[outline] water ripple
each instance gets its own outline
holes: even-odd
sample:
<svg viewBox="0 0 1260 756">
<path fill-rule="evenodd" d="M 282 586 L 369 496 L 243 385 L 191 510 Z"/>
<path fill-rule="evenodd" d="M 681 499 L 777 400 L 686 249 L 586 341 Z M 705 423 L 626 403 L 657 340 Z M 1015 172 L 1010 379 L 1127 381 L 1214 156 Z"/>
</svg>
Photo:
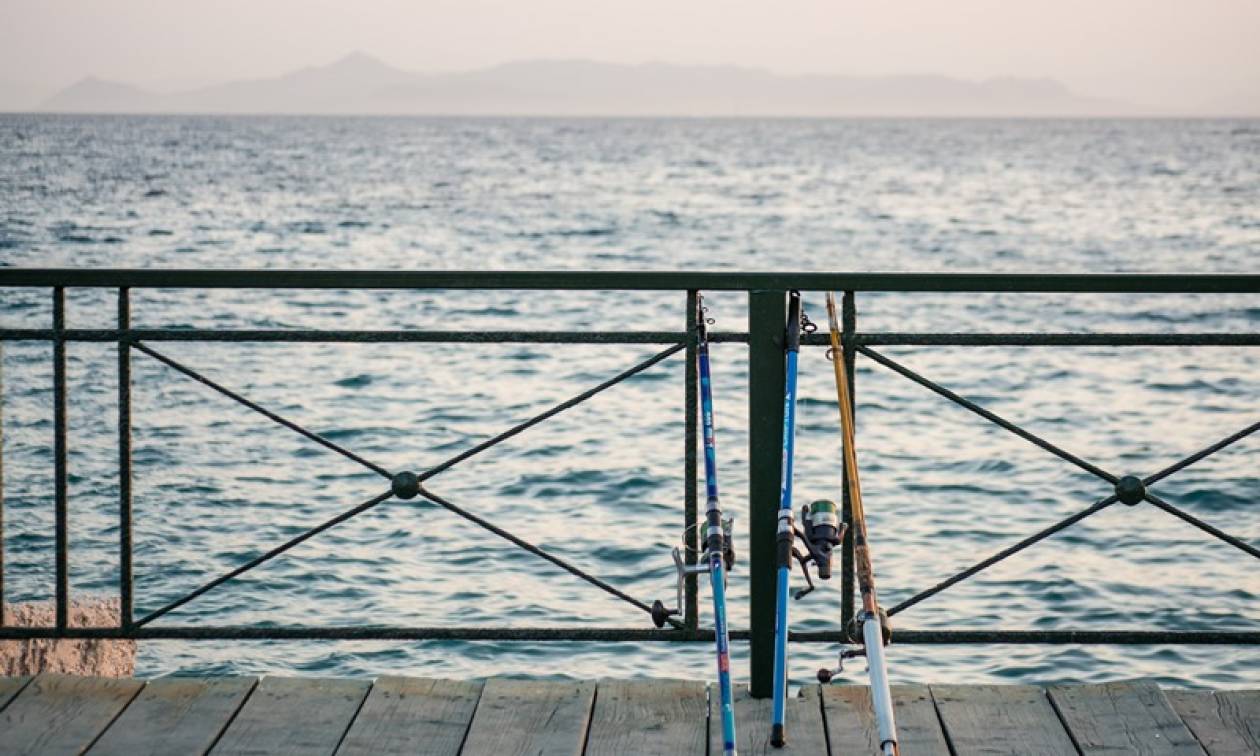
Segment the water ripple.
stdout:
<svg viewBox="0 0 1260 756">
<path fill-rule="evenodd" d="M 1260 231 L 1256 126 L 1246 121 L 786 121 L 0 117 L 0 265 L 235 268 L 809 270 L 1253 272 Z M 655 350 L 629 345 L 303 344 L 177 344 L 161 350 L 390 469 L 423 469 L 617 373 Z M 187 604 L 168 619 L 177 624 L 346 624 L 649 627 L 643 613 L 419 498 L 387 502 Z M 136 605 L 150 611 L 384 489 L 383 480 L 137 354 L 133 367 Z M 682 360 L 676 357 L 433 479 L 433 490 L 646 600 L 673 596 L 669 547 L 680 541 L 684 510 Z M 1110 486 L 860 357 L 857 378 L 859 456 L 883 601 L 895 603 L 1109 494 Z M 1260 356 L 1247 348 L 1071 349 L 892 347 L 880 351 L 1115 473 L 1149 474 L 1253 421 Z M 1113 507 L 906 611 L 898 628 L 1254 629 L 1260 620 L 1260 590 L 1248 557 L 1150 506 Z M 672 292 L 256 291 L 133 290 L 137 327 L 452 330 L 680 330 L 683 296 Z M 330 643 L 157 643 L 141 644 L 140 672 L 483 676 L 710 676 L 711 653 L 690 644 Z M 1252 296 L 1135 296 L 859 293 L 859 328 L 870 331 L 1253 332 L 1260 318 Z M 1232 648 L 898 646 L 890 652 L 897 681 L 1066 683 L 1151 675 L 1168 685 L 1256 686 L 1257 657 Z M 46 600 L 53 577 L 51 351 L 46 344 L 4 344 L 6 595 Z M 70 370 L 72 574 L 76 591 L 113 592 L 117 581 L 116 354 L 112 345 L 72 344 Z M 713 350 L 722 504 L 735 516 L 739 562 L 730 579 L 732 627 L 748 626 L 748 408 L 746 346 L 718 343 Z M 1256 438 L 1250 438 L 1158 484 L 1159 495 L 1251 543 L 1260 543 Z M 839 498 L 839 443 L 830 366 L 819 348 L 802 350 L 797 482 L 801 497 Z M 49 292 L 6 289 L 0 296 L 3 327 L 50 328 Z M 67 307 L 71 327 L 112 328 L 112 293 L 72 288 Z M 839 590 L 834 579 L 792 609 L 801 629 L 835 630 Z M 746 328 L 747 295 L 714 291 L 706 298 L 719 331 Z M 835 650 L 807 643 L 793 648 L 793 683 L 803 683 Z M 734 674 L 747 678 L 747 645 L 735 643 Z M 806 292 L 807 311 L 822 323 L 822 296 Z"/>
</svg>

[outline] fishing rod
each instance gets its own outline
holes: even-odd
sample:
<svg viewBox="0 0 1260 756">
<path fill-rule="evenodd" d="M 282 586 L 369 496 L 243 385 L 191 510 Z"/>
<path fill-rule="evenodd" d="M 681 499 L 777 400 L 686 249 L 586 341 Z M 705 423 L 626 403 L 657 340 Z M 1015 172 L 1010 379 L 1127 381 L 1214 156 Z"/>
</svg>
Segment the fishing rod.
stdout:
<svg viewBox="0 0 1260 756">
<path fill-rule="evenodd" d="M 788 606 L 789 580 L 794 559 L 800 565 L 808 586 L 792 594 L 797 601 L 815 590 L 809 567 L 812 561 L 823 581 L 831 578 L 832 550 L 842 542 L 846 526 L 840 522 L 834 502 L 824 500 L 805 505 L 801 510 L 803 530 L 795 525 L 792 501 L 799 349 L 801 333 L 814 333 L 816 326 L 803 311 L 799 291 L 790 291 L 785 338 L 785 385 L 780 507 L 778 511 L 776 545 L 776 602 L 771 744 L 778 749 L 786 744 L 785 716 L 788 673 L 787 666 Z M 798 538 L 805 547 L 804 553 L 795 547 Z"/>
<path fill-rule="evenodd" d="M 697 364 L 700 386 L 706 492 L 705 534 L 703 552 L 696 566 L 685 565 L 680 548 L 675 546 L 672 553 L 677 573 L 677 603 L 674 609 L 668 609 L 658 600 L 652 605 L 652 616 L 657 627 L 663 627 L 669 617 L 680 613 L 683 602 L 683 590 L 686 577 L 691 574 L 708 573 L 714 602 L 714 619 L 724 756 L 736 756 L 736 735 L 732 686 L 730 676 L 729 638 L 726 607 L 726 572 L 734 566 L 735 556 L 731 535 L 733 518 L 723 518 L 718 492 L 708 333 L 708 325 L 713 322 L 707 316 L 702 297 L 697 294 Z"/>
<path fill-rule="evenodd" d="M 785 713 L 787 678 L 788 593 L 794 542 L 796 535 L 792 505 L 792 490 L 797 382 L 800 335 L 803 324 L 800 293 L 794 290 L 789 293 L 786 329 L 784 345 L 786 362 L 783 416 L 780 505 L 778 512 L 776 544 L 776 601 L 771 744 L 777 748 L 786 744 Z"/>
<path fill-rule="evenodd" d="M 855 618 L 856 628 L 850 628 L 849 636 L 855 640 L 860 635 L 863 641 L 862 649 L 841 650 L 838 669 L 821 669 L 818 673 L 819 682 L 826 683 L 842 671 L 844 659 L 865 655 L 868 663 L 872 701 L 876 717 L 880 741 L 880 752 L 886 756 L 899 756 L 899 748 L 884 651 L 884 646 L 891 640 L 891 627 L 886 613 L 878 605 L 874 576 L 862 501 L 856 452 L 853 406 L 847 373 L 845 369 L 834 295 L 829 291 L 826 296 L 831 346 L 829 356 L 833 364 L 837 389 L 843 444 L 843 457 L 848 485 L 854 531 L 854 548 L 855 570 L 862 599 L 862 612 Z"/>
<path fill-rule="evenodd" d="M 799 291 L 792 291 L 789 295 L 785 348 L 786 363 L 781 494 L 778 518 L 776 548 L 777 584 L 771 744 L 778 749 L 786 744 L 785 718 L 787 683 L 787 653 L 789 579 L 794 558 L 800 565 L 808 587 L 793 593 L 794 599 L 801 599 L 815 589 L 809 570 L 810 562 L 815 565 L 821 579 L 826 580 L 831 577 L 832 551 L 842 540 L 845 530 L 839 520 L 835 504 L 830 501 L 816 501 L 801 508 L 803 529 L 795 527 L 792 505 L 792 489 L 799 347 L 801 332 L 813 333 L 817 326 L 803 313 Z M 803 552 L 794 547 L 798 538 L 807 549 Z"/>
</svg>

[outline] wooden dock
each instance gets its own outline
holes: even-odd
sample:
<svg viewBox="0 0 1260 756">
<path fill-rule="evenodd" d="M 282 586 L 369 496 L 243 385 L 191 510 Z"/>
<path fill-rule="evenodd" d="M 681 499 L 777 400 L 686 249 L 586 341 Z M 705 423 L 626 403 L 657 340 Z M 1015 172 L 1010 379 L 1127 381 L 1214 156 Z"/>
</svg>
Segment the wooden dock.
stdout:
<svg viewBox="0 0 1260 756">
<path fill-rule="evenodd" d="M 368 680 L 269 677 L 163 678 L 152 681 L 43 675 L 33 678 L 0 678 L 0 754 L 100 754 L 134 756 L 145 754 L 431 754 L 504 756 L 514 754 L 660 755 L 721 753 L 715 729 L 709 726 L 710 701 L 705 683 L 680 681 L 528 681 L 501 679 L 475 682 L 396 677 Z M 1260 690 L 1219 692 L 1162 690 L 1149 680 L 1096 685 L 1040 687 L 1026 686 L 914 685 L 893 687 L 903 754 L 1207 754 L 1213 756 L 1260 754 Z M 769 701 L 740 697 L 737 704 L 741 754 L 873 754 L 876 747 L 869 695 L 865 686 L 809 686 L 788 703 L 789 747 L 778 751 L 767 745 Z"/>
</svg>

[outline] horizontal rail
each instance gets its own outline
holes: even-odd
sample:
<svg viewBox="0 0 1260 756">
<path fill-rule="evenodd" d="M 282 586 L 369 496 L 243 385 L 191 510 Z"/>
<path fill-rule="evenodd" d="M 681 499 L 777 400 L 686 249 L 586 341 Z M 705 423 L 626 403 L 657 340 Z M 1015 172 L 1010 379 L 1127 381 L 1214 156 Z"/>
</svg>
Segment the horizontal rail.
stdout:
<svg viewBox="0 0 1260 756">
<path fill-rule="evenodd" d="M 531 343 L 554 344 L 644 344 L 653 345 L 682 343 L 687 335 L 679 331 L 579 331 L 463 330 L 324 330 L 155 328 L 151 329 L 65 329 L 62 339 L 68 342 L 114 342 L 118 341 L 276 343 Z M 868 332 L 854 334 L 854 344 L 864 346 L 1260 346 L 1260 333 L 1232 333 L 1206 332 L 1163 334 L 1123 332 L 1107 333 L 968 333 Z M 52 329 L 0 329 L 0 341 L 54 341 L 59 337 Z M 727 331 L 710 333 L 710 343 L 749 343 L 749 333 Z M 802 335 L 802 345 L 829 346 L 828 338 L 825 334 Z"/>
<path fill-rule="evenodd" d="M 1211 332 L 1160 334 L 1127 332 L 1099 333 L 886 333 L 870 332 L 854 334 L 854 344 L 861 346 L 1054 346 L 1059 347 L 1082 346 L 1260 346 L 1260 333 L 1229 333 Z M 813 345 L 828 345 L 826 334 L 815 334 L 802 342 Z"/>
<path fill-rule="evenodd" d="M 686 334 L 679 331 L 532 331 L 510 330 L 500 331 L 404 330 L 331 330 L 223 329 L 133 329 L 126 331 L 111 329 L 66 329 L 64 341 L 87 342 L 146 341 L 160 342 L 228 342 L 357 343 L 543 343 L 610 344 L 678 344 L 685 340 Z M 37 341 L 52 340 L 56 337 L 51 329 L 0 329 L 0 341 Z"/>
<path fill-rule="evenodd" d="M 0 286 L 279 289 L 337 289 L 628 290 L 684 291 L 689 290 L 827 290 L 911 292 L 1169 293 L 1260 293 L 1260 274 L 1043 274 L 863 272 L 765 272 L 552 271 L 276 270 L 0 268 Z"/>
<path fill-rule="evenodd" d="M 0 640 L 36 638 L 170 640 L 325 640 L 358 641 L 402 640 L 527 641 L 552 642 L 576 641 L 647 642 L 713 642 L 713 630 L 672 630 L 644 628 L 521 627 L 513 628 L 463 627 L 411 627 L 365 626 L 327 627 L 301 626 L 265 627 L 233 626 L 205 627 L 174 626 L 125 629 L 113 627 L 101 628 L 9 627 L 0 628 Z M 1040 630 L 905 630 L 894 631 L 893 642 L 903 645 L 1048 644 L 1131 645 L 1260 645 L 1260 631 Z M 794 642 L 815 643 L 847 643 L 851 641 L 843 631 L 792 631 L 788 638 Z M 748 640 L 751 632 L 746 629 L 731 629 L 731 640 Z"/>
</svg>

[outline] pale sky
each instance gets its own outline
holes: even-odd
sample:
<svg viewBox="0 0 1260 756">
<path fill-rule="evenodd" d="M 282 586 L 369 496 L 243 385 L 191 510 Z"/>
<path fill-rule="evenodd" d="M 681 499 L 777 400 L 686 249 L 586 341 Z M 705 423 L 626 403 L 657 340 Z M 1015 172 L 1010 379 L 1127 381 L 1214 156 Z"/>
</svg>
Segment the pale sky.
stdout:
<svg viewBox="0 0 1260 756">
<path fill-rule="evenodd" d="M 175 88 L 280 74 L 302 66 L 325 64 L 357 49 L 413 72 L 463 70 L 523 59 L 579 58 L 628 63 L 660 61 L 688 64 L 738 64 L 787 73 L 884 74 L 925 73 L 972 79 L 1005 76 L 1055 77 L 1078 93 L 1152 105 L 1192 107 L 1240 98 L 1260 99 L 1260 0 L 761 0 L 340 0 L 0 0 L 0 81 L 42 97 L 87 75 L 158 88 Z"/>
</svg>

